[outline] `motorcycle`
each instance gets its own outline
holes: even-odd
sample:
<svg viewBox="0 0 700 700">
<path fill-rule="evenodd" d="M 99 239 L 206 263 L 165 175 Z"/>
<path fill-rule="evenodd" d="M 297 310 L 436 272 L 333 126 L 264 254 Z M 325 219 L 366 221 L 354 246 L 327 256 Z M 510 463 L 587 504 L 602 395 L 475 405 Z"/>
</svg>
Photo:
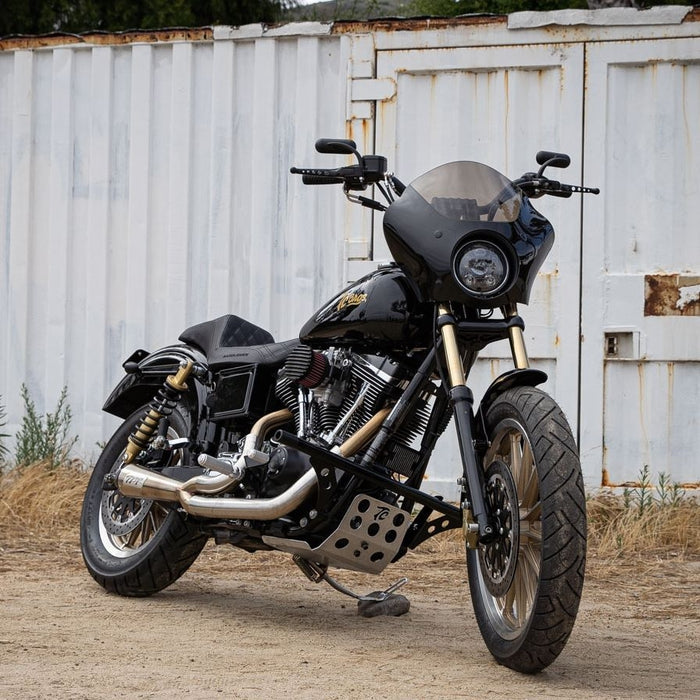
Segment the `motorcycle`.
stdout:
<svg viewBox="0 0 700 700">
<path fill-rule="evenodd" d="M 326 582 L 370 607 L 392 599 L 405 579 L 378 593 L 358 596 L 329 575 L 329 567 L 377 574 L 431 537 L 455 528 L 465 545 L 469 585 L 475 615 L 486 646 L 498 662 L 526 674 L 542 670 L 560 654 L 574 625 L 583 584 L 586 549 L 586 506 L 577 446 L 561 409 L 539 386 L 548 375 L 529 366 L 517 304 L 527 303 L 538 270 L 552 246 L 555 231 L 530 200 L 546 195 L 565 197 L 599 190 L 560 183 L 544 175 L 546 167 L 567 167 L 571 159 L 565 154 L 542 151 L 535 156 L 540 168 L 513 181 L 486 165 L 461 160 L 436 167 L 406 186 L 387 167 L 386 157 L 360 154 L 352 140 L 318 139 L 317 152 L 353 156 L 355 164 L 333 169 L 291 168 L 308 185 L 339 184 L 350 201 L 383 213 L 383 229 L 394 260 L 351 284 L 312 316 L 294 340 L 276 343 L 268 331 L 232 314 L 185 329 L 177 343 L 153 352 L 138 349 L 123 364 L 125 375 L 105 402 L 104 410 L 124 420 L 101 452 L 86 491 L 81 518 L 81 549 L 88 571 L 104 589 L 127 596 L 148 596 L 169 586 L 189 568 L 209 538 L 247 551 L 278 550 L 289 553 L 309 580 Z M 453 417 L 462 461 L 459 503 L 453 504 L 419 489 L 435 445 Z M 467 379 L 480 351 L 490 343 L 508 338 L 515 366 L 492 382 L 476 407 Z M 358 193 L 368 190 L 382 194 L 383 202 Z"/>
</svg>

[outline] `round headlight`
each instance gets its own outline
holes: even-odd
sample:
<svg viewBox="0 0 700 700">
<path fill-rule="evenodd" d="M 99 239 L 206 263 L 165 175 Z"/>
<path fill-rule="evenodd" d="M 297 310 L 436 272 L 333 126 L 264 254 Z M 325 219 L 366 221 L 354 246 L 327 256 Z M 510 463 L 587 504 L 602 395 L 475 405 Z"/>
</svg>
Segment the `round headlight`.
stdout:
<svg viewBox="0 0 700 700">
<path fill-rule="evenodd" d="M 491 297 L 499 293 L 506 285 L 509 279 L 510 265 L 507 256 L 504 251 L 491 242 L 482 240 L 475 240 L 466 244 L 457 255 L 455 262 L 455 272 L 458 281 L 467 291 L 476 296 Z"/>
</svg>

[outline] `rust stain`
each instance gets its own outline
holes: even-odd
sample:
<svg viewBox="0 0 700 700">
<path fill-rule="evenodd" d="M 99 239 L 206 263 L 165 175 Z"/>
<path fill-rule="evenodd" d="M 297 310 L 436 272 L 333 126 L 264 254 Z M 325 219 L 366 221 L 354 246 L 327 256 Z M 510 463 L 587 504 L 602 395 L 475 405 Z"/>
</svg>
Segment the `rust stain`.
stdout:
<svg viewBox="0 0 700 700">
<path fill-rule="evenodd" d="M 148 30 L 133 30 L 115 33 L 101 32 L 90 32 L 79 34 L 54 33 L 50 34 L 30 36 L 26 35 L 10 37 L 0 39 L 0 51 L 44 48 L 74 44 L 91 45 L 122 45 L 134 43 L 168 43 L 178 41 L 213 41 L 213 31 L 211 27 L 183 28 Z"/>
<path fill-rule="evenodd" d="M 645 293 L 644 316 L 700 316 L 700 289 L 694 289 L 700 286 L 700 276 L 687 276 L 676 274 L 660 274 L 656 275 L 645 275 Z"/>
<path fill-rule="evenodd" d="M 369 152 L 370 139 L 371 131 L 371 120 L 364 119 L 362 122 L 363 142 L 366 152 Z"/>
<path fill-rule="evenodd" d="M 355 21 L 351 20 L 334 22 L 331 34 L 358 34 L 374 32 L 387 32 L 433 30 L 438 30 L 458 26 L 471 26 L 491 24 L 500 24 L 507 25 L 507 15 L 476 15 L 463 17 L 445 18 L 409 18 L 405 19 L 393 18 L 383 18 L 364 21 Z"/>
<path fill-rule="evenodd" d="M 179 41 L 211 41 L 213 37 L 213 27 L 185 28 L 180 27 L 149 30 L 129 30 L 122 32 L 88 32 L 81 34 L 54 33 L 41 35 L 22 35 L 0 38 L 0 51 L 9 50 L 32 49 L 71 44 L 98 45 L 120 45 L 134 43 L 161 43 Z M 335 21 L 331 28 L 331 34 L 366 34 L 374 32 L 386 32 L 439 30 L 460 26 L 502 25 L 507 27 L 507 15 L 483 14 L 459 17 L 385 18 L 362 21 Z M 550 25 L 540 28 L 546 33 L 556 35 L 561 43 L 582 40 L 580 28 Z M 683 23 L 700 22 L 700 7 L 696 6 L 684 17 Z M 268 25 L 268 28 L 276 28 L 286 23 Z"/>
</svg>

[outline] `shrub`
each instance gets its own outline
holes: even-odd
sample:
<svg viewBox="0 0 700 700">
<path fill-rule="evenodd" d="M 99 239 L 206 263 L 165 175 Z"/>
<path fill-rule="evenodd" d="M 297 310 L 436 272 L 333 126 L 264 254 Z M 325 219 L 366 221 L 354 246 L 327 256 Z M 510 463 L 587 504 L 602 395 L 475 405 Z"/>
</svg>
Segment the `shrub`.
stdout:
<svg viewBox="0 0 700 700">
<path fill-rule="evenodd" d="M 40 461 L 45 462 L 48 469 L 52 470 L 65 463 L 71 450 L 79 437 L 68 438 L 72 414 L 67 401 L 67 386 L 62 389 L 55 411 L 41 416 L 37 412 L 35 405 L 30 396 L 26 385 L 22 384 L 21 393 L 25 411 L 16 440 L 15 460 L 18 466 L 26 466 Z"/>
<path fill-rule="evenodd" d="M 601 493 L 588 501 L 589 528 L 590 540 L 599 556 L 613 559 L 626 555 L 658 554 L 669 553 L 675 556 L 697 556 L 700 552 L 700 529 L 698 525 L 698 502 L 693 498 L 687 497 L 682 487 L 663 472 L 659 474 L 656 487 L 652 484 L 649 466 L 644 466 L 634 487 L 625 489 L 621 497 L 612 493 Z"/>
<path fill-rule="evenodd" d="M 7 455 L 8 453 L 8 449 L 4 443 L 5 438 L 9 437 L 9 435 L 5 433 L 0 432 L 0 473 L 2 470 L 2 468 L 6 462 Z M 0 400 L 0 430 L 6 425 L 6 411 Z"/>
</svg>

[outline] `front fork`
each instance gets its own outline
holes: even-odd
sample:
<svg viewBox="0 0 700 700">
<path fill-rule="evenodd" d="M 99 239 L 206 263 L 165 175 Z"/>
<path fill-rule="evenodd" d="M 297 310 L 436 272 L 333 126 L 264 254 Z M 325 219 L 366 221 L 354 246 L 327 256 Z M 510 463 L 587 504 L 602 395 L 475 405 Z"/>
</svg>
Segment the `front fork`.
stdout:
<svg viewBox="0 0 700 700">
<path fill-rule="evenodd" d="M 447 305 L 440 305 L 438 311 L 438 328 L 442 338 L 447 364 L 450 387 L 449 394 L 453 407 L 463 468 L 470 499 L 470 503 L 465 507 L 465 537 L 470 547 L 475 547 L 478 541 L 484 542 L 493 537 L 494 532 L 484 500 L 480 466 L 477 462 L 472 429 L 473 421 L 473 394 L 467 386 L 456 330 L 456 322 Z M 529 364 L 521 328 L 513 325 L 509 329 L 509 339 L 514 362 L 517 369 L 529 368 Z M 509 318 L 518 314 L 514 304 L 504 309 L 505 315 Z"/>
<path fill-rule="evenodd" d="M 516 369 L 528 369 L 530 365 L 525 345 L 522 328 L 512 324 L 508 329 L 510 346 L 514 364 Z M 516 304 L 505 306 L 503 310 L 505 318 L 515 318 L 518 314 Z"/>
</svg>

